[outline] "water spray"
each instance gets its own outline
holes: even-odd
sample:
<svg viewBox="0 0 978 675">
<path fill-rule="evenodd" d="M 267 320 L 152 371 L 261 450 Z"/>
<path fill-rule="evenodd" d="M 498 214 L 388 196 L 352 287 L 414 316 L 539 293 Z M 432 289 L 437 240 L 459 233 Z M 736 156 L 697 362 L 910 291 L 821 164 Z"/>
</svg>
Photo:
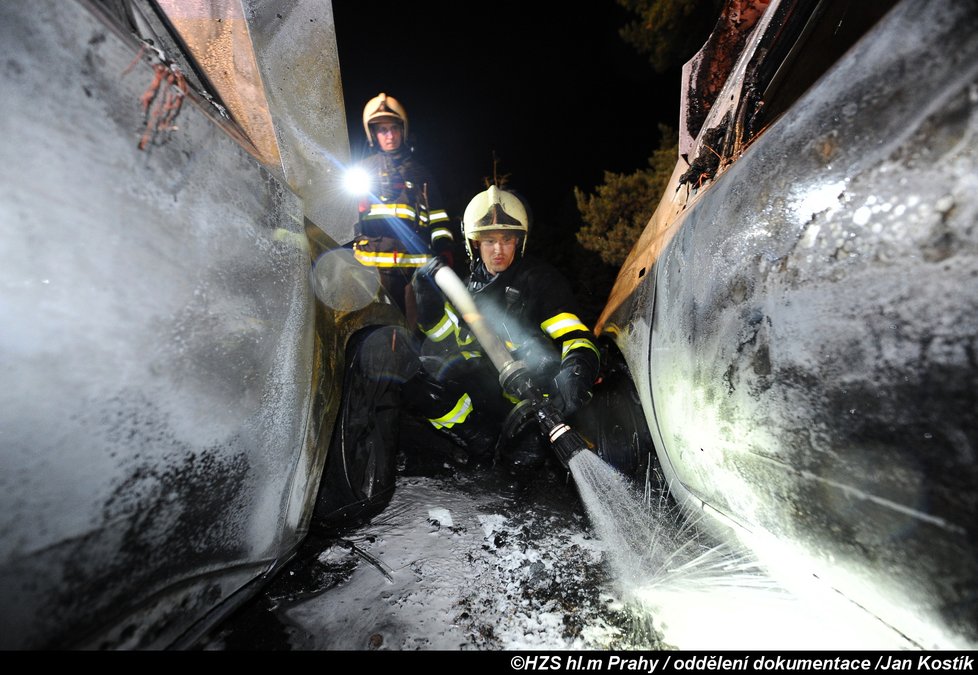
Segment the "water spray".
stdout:
<svg viewBox="0 0 978 675">
<path fill-rule="evenodd" d="M 519 406 L 528 406 L 564 467 L 569 469 L 570 460 L 583 450 L 590 450 L 589 444 L 572 428 L 566 423 L 553 405 L 533 381 L 524 362 L 513 358 L 503 342 L 488 325 L 465 286 L 451 268 L 443 264 L 435 263 L 431 277 L 461 315 L 499 373 L 499 382 L 504 391 L 520 401 Z"/>
</svg>

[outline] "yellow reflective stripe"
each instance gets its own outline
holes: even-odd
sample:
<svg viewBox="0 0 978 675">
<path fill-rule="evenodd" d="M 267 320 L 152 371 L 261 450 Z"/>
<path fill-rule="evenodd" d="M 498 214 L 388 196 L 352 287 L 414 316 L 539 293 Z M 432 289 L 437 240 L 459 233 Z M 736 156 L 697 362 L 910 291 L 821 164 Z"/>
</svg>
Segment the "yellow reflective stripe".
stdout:
<svg viewBox="0 0 978 675">
<path fill-rule="evenodd" d="M 431 235 L 431 240 L 433 241 L 440 238 L 446 238 L 453 239 L 453 236 L 450 230 L 446 228 L 437 228 L 432 230 Z"/>
<path fill-rule="evenodd" d="M 380 252 L 362 251 L 354 246 L 354 257 L 362 264 L 377 267 L 419 267 L 424 265 L 431 257 L 427 254 L 411 254 L 396 252 Z"/>
<path fill-rule="evenodd" d="M 422 329 L 422 332 L 434 342 L 441 342 L 451 334 L 453 333 L 454 326 L 447 316 L 443 316 L 441 320 L 431 329 Z"/>
<path fill-rule="evenodd" d="M 600 361 L 600 355 L 599 351 L 592 341 L 585 339 L 575 339 L 564 342 L 562 346 L 562 358 L 566 356 L 571 350 L 582 348 L 589 348 L 597 355 Z"/>
<path fill-rule="evenodd" d="M 443 416 L 436 418 L 429 418 L 429 422 L 437 428 L 450 428 L 456 424 L 464 422 L 472 410 L 472 402 L 468 394 L 463 394 L 452 409 Z"/>
<path fill-rule="evenodd" d="M 555 339 L 569 332 L 577 330 L 584 331 L 588 331 L 588 329 L 577 316 L 571 313 L 561 313 L 541 323 L 541 329 L 545 331 L 551 338 Z"/>
<path fill-rule="evenodd" d="M 429 217 L 432 224 L 438 223 L 442 221 L 448 221 L 449 219 L 447 212 L 443 210 L 435 210 L 430 212 Z"/>
<path fill-rule="evenodd" d="M 417 214 L 414 208 L 407 204 L 371 204 L 369 212 L 363 216 L 365 220 L 372 219 L 389 217 L 406 218 L 404 219 L 414 220 Z"/>
<path fill-rule="evenodd" d="M 426 336 L 437 342 L 441 342 L 449 336 L 453 334 L 458 322 L 457 318 L 451 311 L 446 302 L 445 309 L 445 314 L 432 329 L 422 329 Z"/>
<path fill-rule="evenodd" d="M 473 358 L 481 358 L 482 355 L 480 351 L 461 351 L 463 358 L 467 360 Z"/>
</svg>

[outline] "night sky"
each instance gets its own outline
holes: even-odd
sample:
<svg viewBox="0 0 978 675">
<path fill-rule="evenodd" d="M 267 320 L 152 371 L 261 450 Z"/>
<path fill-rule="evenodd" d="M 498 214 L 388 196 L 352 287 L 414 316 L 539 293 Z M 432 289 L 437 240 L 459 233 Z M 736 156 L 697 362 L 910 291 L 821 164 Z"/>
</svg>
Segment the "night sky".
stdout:
<svg viewBox="0 0 978 675">
<path fill-rule="evenodd" d="M 528 198 L 537 225 L 577 228 L 574 186 L 590 191 L 602 181 L 604 169 L 628 173 L 644 167 L 658 143 L 657 121 L 677 124 L 680 70 L 657 76 L 645 57 L 619 38 L 618 31 L 632 16 L 612 0 L 585 0 L 581 2 L 366 2 L 335 0 L 333 5 L 350 138 L 355 159 L 367 149 L 360 120 L 364 103 L 382 91 L 399 99 L 409 112 L 411 141 L 418 157 L 432 170 L 456 222 L 469 199 L 485 187 L 483 179 L 491 175 L 493 151 L 499 157 L 501 172 L 510 174 L 509 186 Z"/>
</svg>

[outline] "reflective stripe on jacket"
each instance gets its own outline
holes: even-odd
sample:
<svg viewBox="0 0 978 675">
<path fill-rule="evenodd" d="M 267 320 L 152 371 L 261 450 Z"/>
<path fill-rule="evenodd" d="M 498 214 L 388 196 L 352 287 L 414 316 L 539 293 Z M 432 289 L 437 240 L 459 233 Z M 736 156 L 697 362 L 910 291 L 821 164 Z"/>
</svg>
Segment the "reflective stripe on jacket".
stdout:
<svg viewBox="0 0 978 675">
<path fill-rule="evenodd" d="M 573 353 L 586 353 L 595 365 L 600 361 L 600 354 L 591 331 L 578 316 L 576 302 L 564 277 L 550 264 L 527 255 L 495 278 L 487 278 L 482 267 L 469 279 L 468 286 L 480 312 L 511 352 L 517 351 L 534 340 L 547 339 L 553 344 L 561 361 Z M 421 325 L 422 330 L 432 341 L 443 342 L 450 336 L 454 336 L 457 349 L 466 359 L 481 356 L 478 343 L 450 304 L 445 303 L 441 313 L 433 312 L 427 315 L 439 317 L 433 322 Z M 480 271 L 485 281 L 480 280 Z"/>
<path fill-rule="evenodd" d="M 431 256 L 453 247 L 454 240 L 448 215 L 441 203 L 441 197 L 427 169 L 415 160 L 407 150 L 391 153 L 379 152 L 365 159 L 360 165 L 372 178 L 372 189 L 368 197 L 361 201 L 353 248 L 355 257 L 361 264 L 381 268 L 414 268 L 424 265 Z"/>
</svg>

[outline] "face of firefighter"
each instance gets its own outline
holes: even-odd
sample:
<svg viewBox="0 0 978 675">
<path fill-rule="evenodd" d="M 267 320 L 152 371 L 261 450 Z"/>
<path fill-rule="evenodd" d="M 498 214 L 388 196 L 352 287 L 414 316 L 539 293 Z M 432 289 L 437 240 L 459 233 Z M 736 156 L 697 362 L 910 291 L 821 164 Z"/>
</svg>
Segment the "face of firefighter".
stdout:
<svg viewBox="0 0 978 675">
<path fill-rule="evenodd" d="M 373 131 L 379 148 L 384 152 L 391 152 L 397 150 L 401 145 L 403 141 L 403 128 L 400 123 L 392 120 L 384 119 L 377 123 L 370 126 Z"/>
<path fill-rule="evenodd" d="M 479 240 L 480 255 L 489 273 L 493 276 L 506 270 L 513 263 L 519 238 L 515 233 L 495 230 L 484 233 Z"/>
</svg>

